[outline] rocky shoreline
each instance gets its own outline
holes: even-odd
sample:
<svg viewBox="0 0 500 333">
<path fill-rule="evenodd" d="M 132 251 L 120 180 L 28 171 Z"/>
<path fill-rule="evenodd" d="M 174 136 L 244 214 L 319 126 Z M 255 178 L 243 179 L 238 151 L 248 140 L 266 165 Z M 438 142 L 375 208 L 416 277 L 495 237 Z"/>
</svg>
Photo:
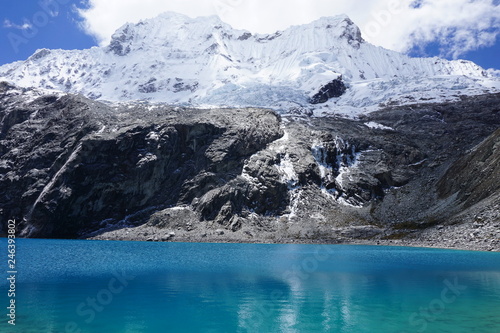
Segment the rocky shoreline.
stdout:
<svg viewBox="0 0 500 333">
<path fill-rule="evenodd" d="M 395 246 L 451 249 L 473 251 L 483 251 L 500 252 L 500 224 L 486 225 L 478 222 L 447 226 L 440 226 L 416 233 L 401 239 L 360 239 L 346 236 L 332 239 L 297 239 L 276 238 L 270 233 L 257 238 L 249 231 L 230 233 L 222 229 L 208 229 L 197 232 L 187 232 L 183 230 L 170 231 L 155 227 L 147 226 L 119 229 L 88 237 L 91 240 L 116 241 L 142 241 L 165 242 L 190 242 L 213 243 L 241 243 L 308 244 L 362 245 Z M 353 230 L 345 229 L 346 234 Z M 356 231 L 362 232 L 360 228 Z"/>
</svg>

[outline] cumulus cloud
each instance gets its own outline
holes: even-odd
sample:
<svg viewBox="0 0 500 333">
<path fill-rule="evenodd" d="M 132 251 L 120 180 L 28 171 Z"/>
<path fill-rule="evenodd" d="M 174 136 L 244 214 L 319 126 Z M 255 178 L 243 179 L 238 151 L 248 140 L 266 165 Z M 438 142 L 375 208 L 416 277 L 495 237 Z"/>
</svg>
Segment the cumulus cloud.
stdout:
<svg viewBox="0 0 500 333">
<path fill-rule="evenodd" d="M 424 49 L 426 44 L 435 43 L 440 44 L 442 55 L 455 58 L 469 51 L 493 45 L 500 33 L 500 2 L 495 0 L 370 0 L 287 0 L 108 0 L 88 0 L 87 6 L 78 11 L 82 17 L 85 31 L 94 36 L 103 45 L 108 43 L 113 32 L 126 22 L 137 22 L 142 19 L 154 17 L 165 11 L 173 11 L 185 14 L 191 17 L 216 15 L 234 27 L 260 33 L 271 33 L 295 25 L 308 23 L 323 16 L 346 14 L 361 28 L 364 38 L 371 43 L 394 50 L 405 52 L 412 50 Z"/>
<path fill-rule="evenodd" d="M 373 36 L 373 42 L 388 48 L 400 51 L 407 51 L 413 48 L 423 47 L 431 41 L 440 45 L 442 54 L 449 57 L 456 58 L 469 51 L 493 45 L 500 31 L 500 6 L 497 0 L 443 0 L 437 1 L 421 0 L 417 1 L 400 1 L 404 4 L 396 10 L 397 14 L 389 16 L 386 20 L 376 11 L 371 15 L 375 22 L 387 26 L 381 29 L 380 34 Z M 366 23 L 365 28 L 369 28 L 370 23 Z M 371 31 L 367 29 L 368 36 Z"/>
</svg>

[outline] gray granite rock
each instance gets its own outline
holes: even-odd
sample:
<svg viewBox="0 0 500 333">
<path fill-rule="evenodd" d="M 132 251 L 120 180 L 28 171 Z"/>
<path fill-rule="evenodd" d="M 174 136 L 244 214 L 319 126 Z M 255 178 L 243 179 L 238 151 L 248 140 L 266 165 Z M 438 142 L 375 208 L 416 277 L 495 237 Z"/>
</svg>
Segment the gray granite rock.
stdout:
<svg viewBox="0 0 500 333">
<path fill-rule="evenodd" d="M 392 107 L 353 120 L 337 118 L 282 117 L 269 110 L 253 109 L 220 109 L 200 110 L 141 103 L 112 105 L 93 101 L 74 95 L 46 95 L 42 92 L 0 83 L 0 222 L 4 233 L 8 219 L 17 219 L 20 236 L 34 237 L 116 239 L 163 241 L 299 242 L 395 244 L 497 250 L 500 246 L 499 124 L 498 106 L 500 99 L 498 94 L 463 98 L 460 102 Z"/>
</svg>

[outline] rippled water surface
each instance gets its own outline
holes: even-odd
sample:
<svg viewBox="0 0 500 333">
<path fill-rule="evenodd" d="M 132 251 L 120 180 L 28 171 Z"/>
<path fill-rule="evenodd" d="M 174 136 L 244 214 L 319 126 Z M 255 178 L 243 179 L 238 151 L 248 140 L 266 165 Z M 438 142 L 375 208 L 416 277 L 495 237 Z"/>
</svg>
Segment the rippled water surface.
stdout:
<svg viewBox="0 0 500 333">
<path fill-rule="evenodd" d="M 17 243 L 16 326 L 7 325 L 6 309 L 0 321 L 0 332 L 289 332 L 385 332 L 454 332 L 500 332 L 500 253 L 490 253 L 394 247 L 319 245 L 280 245 L 110 242 L 22 239 Z M 2 279 L 2 288 L 3 310 L 8 306 L 7 281 Z M 7 257 L 3 256 L 2 271 L 6 272 Z M 7 245 L 4 238 L 0 243 L 6 253 Z"/>
</svg>

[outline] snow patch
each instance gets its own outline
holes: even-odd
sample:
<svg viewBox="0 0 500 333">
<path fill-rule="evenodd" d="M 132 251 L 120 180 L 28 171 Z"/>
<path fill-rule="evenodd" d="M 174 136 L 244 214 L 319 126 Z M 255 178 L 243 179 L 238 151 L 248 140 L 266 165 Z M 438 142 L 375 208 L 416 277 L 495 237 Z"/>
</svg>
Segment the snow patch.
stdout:
<svg viewBox="0 0 500 333">
<path fill-rule="evenodd" d="M 151 153 L 148 153 L 137 162 L 136 166 L 140 168 L 145 166 L 145 165 L 155 161 L 159 158 L 157 156 Z"/>
<path fill-rule="evenodd" d="M 362 152 L 355 152 L 355 146 L 350 146 L 348 142 L 339 137 L 336 137 L 335 142 L 335 147 L 337 152 L 334 165 L 327 162 L 327 154 L 326 143 L 316 139 L 313 142 L 311 149 L 312 154 L 318 166 L 320 172 L 320 176 L 322 180 L 321 190 L 326 196 L 333 197 L 338 203 L 355 207 L 361 207 L 348 200 L 342 192 L 346 178 L 351 180 L 350 175 L 353 170 L 357 168 Z M 335 184 L 335 188 L 326 188 L 324 184 Z M 350 147 L 350 153 L 346 154 L 344 153 L 347 147 Z"/>
<path fill-rule="evenodd" d="M 374 129 L 389 130 L 393 131 L 395 130 L 391 127 L 386 126 L 375 122 L 366 122 L 368 123 L 364 123 L 364 125 L 370 128 Z"/>
<path fill-rule="evenodd" d="M 292 189 L 296 187 L 298 183 L 298 176 L 295 171 L 294 168 L 292 161 L 291 161 L 288 153 L 287 153 L 281 157 L 280 165 L 276 165 L 276 167 L 281 175 L 281 181 L 286 184 L 287 184 L 289 189 Z"/>
<path fill-rule="evenodd" d="M 63 165 L 55 174 L 49 182 L 44 187 L 40 194 L 32 206 L 27 216 L 27 220 L 30 220 L 34 210 L 36 207 L 52 189 L 57 181 L 60 177 L 67 169 L 68 165 L 76 159 L 78 155 L 82 148 L 81 142 L 71 154 Z"/>
</svg>

